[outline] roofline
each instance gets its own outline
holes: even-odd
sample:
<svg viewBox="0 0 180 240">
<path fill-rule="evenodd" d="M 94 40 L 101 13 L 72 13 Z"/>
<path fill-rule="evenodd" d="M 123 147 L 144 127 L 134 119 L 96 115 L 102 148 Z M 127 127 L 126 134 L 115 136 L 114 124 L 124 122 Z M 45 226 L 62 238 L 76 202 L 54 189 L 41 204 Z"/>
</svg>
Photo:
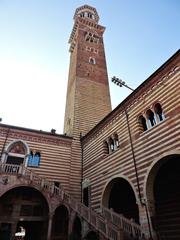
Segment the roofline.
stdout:
<svg viewBox="0 0 180 240">
<path fill-rule="evenodd" d="M 92 133 L 104 122 L 120 108 L 134 95 L 151 79 L 158 73 L 168 64 L 176 57 L 180 54 L 180 49 L 179 49 L 166 61 L 154 72 L 144 81 L 131 93 L 114 109 L 108 114 L 96 125 L 85 135 L 81 138 L 81 142 L 82 141 Z"/>
<path fill-rule="evenodd" d="M 22 127 L 11 125 L 0 123 L 0 127 L 4 127 L 5 128 L 18 130 L 31 132 L 39 134 L 42 134 L 55 137 L 61 137 L 69 139 L 72 139 L 72 137 L 62 134 L 53 133 L 41 130 L 32 129 L 28 128 Z"/>
</svg>

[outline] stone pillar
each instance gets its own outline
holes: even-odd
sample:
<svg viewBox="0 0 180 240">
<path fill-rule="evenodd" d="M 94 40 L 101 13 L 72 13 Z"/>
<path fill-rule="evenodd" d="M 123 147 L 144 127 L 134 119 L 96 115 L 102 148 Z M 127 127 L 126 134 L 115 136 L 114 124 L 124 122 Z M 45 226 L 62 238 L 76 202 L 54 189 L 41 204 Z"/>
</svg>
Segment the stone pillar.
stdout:
<svg viewBox="0 0 180 240">
<path fill-rule="evenodd" d="M 157 238 L 156 230 L 152 227 L 155 227 L 156 226 L 155 217 L 156 217 L 155 210 L 155 203 L 154 199 L 148 199 L 146 200 L 148 212 L 150 217 L 150 223 L 152 231 L 152 236 L 154 240 L 158 239 Z"/>
<path fill-rule="evenodd" d="M 150 236 L 149 222 L 147 222 L 151 219 L 148 220 L 148 217 L 145 204 L 144 205 L 139 203 L 138 205 L 139 209 L 139 215 L 140 225 L 141 225 L 146 236 L 147 237 L 149 238 Z"/>
<path fill-rule="evenodd" d="M 52 224 L 54 213 L 50 213 L 49 216 L 48 227 L 47 236 L 47 240 L 51 240 L 52 228 Z"/>
</svg>

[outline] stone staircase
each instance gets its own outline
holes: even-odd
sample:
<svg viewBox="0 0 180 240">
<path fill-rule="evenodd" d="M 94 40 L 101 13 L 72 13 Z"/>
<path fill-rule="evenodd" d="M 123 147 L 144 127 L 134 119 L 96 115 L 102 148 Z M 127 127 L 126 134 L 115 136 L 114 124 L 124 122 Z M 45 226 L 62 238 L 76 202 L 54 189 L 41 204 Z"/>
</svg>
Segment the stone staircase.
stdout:
<svg viewBox="0 0 180 240">
<path fill-rule="evenodd" d="M 91 209 L 87 207 L 83 204 L 74 199 L 73 197 L 66 193 L 62 187 L 58 187 L 54 186 L 54 183 L 36 174 L 28 168 L 21 165 L 4 164 L 0 163 L 0 174 L 12 175 L 16 175 L 23 178 L 30 184 L 41 190 L 45 191 L 50 194 L 51 198 L 56 198 L 60 202 L 62 202 L 66 204 L 82 218 L 93 228 L 102 235 L 104 239 L 111 240 L 137 240 L 146 239 L 144 234 L 140 226 L 134 222 L 131 221 L 122 216 L 105 208 L 102 209 L 102 213 L 100 214 Z"/>
</svg>

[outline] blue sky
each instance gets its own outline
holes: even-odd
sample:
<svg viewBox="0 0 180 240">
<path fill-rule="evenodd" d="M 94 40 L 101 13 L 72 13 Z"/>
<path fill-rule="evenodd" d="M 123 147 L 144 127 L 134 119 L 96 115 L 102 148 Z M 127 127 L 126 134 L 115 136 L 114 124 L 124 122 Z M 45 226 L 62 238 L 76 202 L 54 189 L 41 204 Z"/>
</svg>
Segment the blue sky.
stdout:
<svg viewBox="0 0 180 240">
<path fill-rule="evenodd" d="M 180 30 L 179 26 L 180 20 L 180 0 L 119 0 L 109 1 L 91 0 L 87 1 L 73 0 L 0 0 L 0 81 L 1 85 L 0 102 L 0 116 L 3 120 L 2 123 L 48 131 L 55 127 L 58 133 L 63 133 L 63 126 L 67 83 L 69 64 L 68 40 L 73 26 L 73 16 L 76 8 L 82 5 L 87 4 L 96 8 L 100 17 L 100 24 L 106 27 L 104 35 L 104 40 L 112 103 L 113 108 L 117 106 L 130 92 L 124 88 L 119 88 L 110 81 L 112 76 L 116 76 L 122 79 L 134 89 L 139 85 L 179 49 L 180 37 Z"/>
</svg>

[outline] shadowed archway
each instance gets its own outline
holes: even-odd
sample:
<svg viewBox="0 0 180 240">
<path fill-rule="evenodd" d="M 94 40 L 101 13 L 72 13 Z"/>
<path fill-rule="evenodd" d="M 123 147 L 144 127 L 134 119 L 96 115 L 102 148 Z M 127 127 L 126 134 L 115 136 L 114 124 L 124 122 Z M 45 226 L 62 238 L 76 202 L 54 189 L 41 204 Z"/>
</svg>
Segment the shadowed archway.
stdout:
<svg viewBox="0 0 180 240">
<path fill-rule="evenodd" d="M 37 190 L 33 188 L 29 187 L 18 187 L 10 190 L 3 195 L 0 199 L 0 239 L 3 240 L 7 239 L 7 236 L 13 236 L 19 227 L 19 226 L 23 226 L 26 230 L 26 235 L 25 240 L 37 240 L 35 239 L 42 240 L 47 237 L 47 225 L 49 209 L 48 204 L 46 200 L 42 194 Z"/>
<path fill-rule="evenodd" d="M 138 207 L 136 203 L 136 200 L 134 192 L 131 186 L 127 180 L 123 178 L 119 177 L 118 177 L 111 180 L 106 187 L 106 188 L 103 195 L 103 202 L 102 200 L 103 206 L 104 206 L 110 209 L 111 209 L 117 213 L 124 215 L 127 218 L 136 220 L 135 221 L 135 222 L 139 223 L 139 216 Z"/>
<path fill-rule="evenodd" d="M 55 211 L 55 213 L 53 219 L 52 235 L 52 239 L 61 239 L 65 240 L 68 239 L 68 233 L 69 217 L 68 210 L 64 205 L 60 205 Z"/>
<path fill-rule="evenodd" d="M 157 234 L 159 239 L 163 238 L 169 240 L 176 239 L 180 239 L 180 155 L 170 155 L 163 158 L 158 161 L 152 168 L 149 174 L 146 185 L 147 189 L 147 198 L 151 204 L 149 206 L 151 210 L 150 216 L 151 214 L 152 225 Z"/>
</svg>

